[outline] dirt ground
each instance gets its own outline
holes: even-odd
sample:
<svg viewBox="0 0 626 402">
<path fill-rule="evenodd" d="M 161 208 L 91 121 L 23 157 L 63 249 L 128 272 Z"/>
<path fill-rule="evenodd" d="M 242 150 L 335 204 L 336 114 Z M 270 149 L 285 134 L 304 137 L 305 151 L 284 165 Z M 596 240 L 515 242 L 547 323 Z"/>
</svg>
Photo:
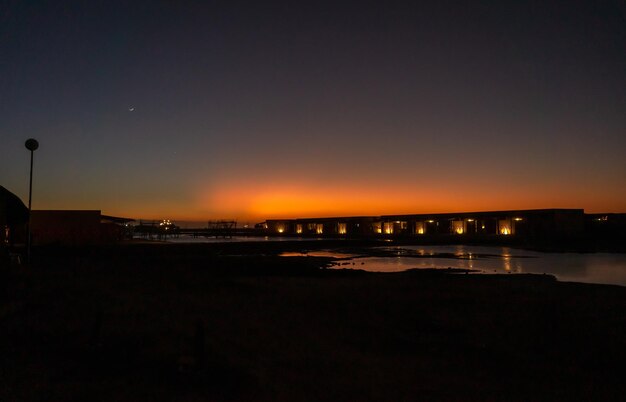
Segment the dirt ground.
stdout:
<svg viewBox="0 0 626 402">
<path fill-rule="evenodd" d="M 97 248 L 36 250 L 31 266 L 13 267 L 3 270 L 0 304 L 0 401 L 8 401 L 368 401 L 445 401 L 626 400 L 623 368 L 626 361 L 626 287 L 559 282 L 549 276 L 452 274 L 427 271 L 383 274 L 323 269 L 329 259 L 309 257 L 277 258 L 278 251 L 299 249 L 303 245 L 143 245 Z"/>
</svg>

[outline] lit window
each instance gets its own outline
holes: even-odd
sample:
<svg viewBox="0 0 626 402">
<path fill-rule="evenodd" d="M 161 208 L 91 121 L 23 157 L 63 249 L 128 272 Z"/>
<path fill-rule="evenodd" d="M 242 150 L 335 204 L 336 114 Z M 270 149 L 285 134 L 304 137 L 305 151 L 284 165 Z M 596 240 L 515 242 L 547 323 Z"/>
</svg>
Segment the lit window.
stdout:
<svg viewBox="0 0 626 402">
<path fill-rule="evenodd" d="M 384 225 L 384 233 L 387 234 L 393 234 L 393 222 L 385 222 Z"/>
<path fill-rule="evenodd" d="M 512 223 L 510 219 L 503 219 L 498 221 L 498 233 L 502 235 L 510 235 L 513 233 L 512 230 Z"/>
<path fill-rule="evenodd" d="M 424 234 L 425 232 L 425 226 L 423 222 L 416 222 L 416 233 L 419 234 Z"/>
<path fill-rule="evenodd" d="M 317 224 L 316 225 L 316 233 L 319 234 L 323 234 L 323 224 L 319 223 Z"/>
<path fill-rule="evenodd" d="M 373 224 L 373 229 L 374 233 L 382 234 L 382 223 L 380 222 L 376 222 L 374 223 Z"/>
<path fill-rule="evenodd" d="M 338 226 L 338 233 L 341 234 L 346 234 L 347 232 L 347 224 L 345 223 L 339 223 Z"/>
<path fill-rule="evenodd" d="M 459 220 L 454 220 L 456 221 L 452 221 L 452 232 L 456 234 L 463 234 L 464 232 L 464 226 L 463 221 Z"/>
</svg>

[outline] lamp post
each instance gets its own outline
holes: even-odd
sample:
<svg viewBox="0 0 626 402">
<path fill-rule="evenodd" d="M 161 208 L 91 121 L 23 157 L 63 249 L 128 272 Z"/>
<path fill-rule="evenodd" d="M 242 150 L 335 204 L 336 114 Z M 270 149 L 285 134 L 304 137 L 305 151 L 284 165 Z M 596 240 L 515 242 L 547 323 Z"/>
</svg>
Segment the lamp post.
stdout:
<svg viewBox="0 0 626 402">
<path fill-rule="evenodd" d="M 30 152 L 30 169 L 29 192 L 29 199 L 28 203 L 29 217 L 28 223 L 27 244 L 27 260 L 30 264 L 31 256 L 31 224 L 32 220 L 31 216 L 32 196 L 32 188 L 33 166 L 33 159 L 34 151 L 39 148 L 39 144 L 37 140 L 31 138 L 25 141 L 25 146 Z"/>
</svg>

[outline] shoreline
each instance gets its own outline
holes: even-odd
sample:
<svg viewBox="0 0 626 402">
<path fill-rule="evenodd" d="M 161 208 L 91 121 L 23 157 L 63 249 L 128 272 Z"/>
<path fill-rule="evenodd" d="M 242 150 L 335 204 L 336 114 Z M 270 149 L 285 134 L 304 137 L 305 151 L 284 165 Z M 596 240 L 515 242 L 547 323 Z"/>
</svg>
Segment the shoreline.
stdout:
<svg viewBox="0 0 626 402">
<path fill-rule="evenodd" d="M 376 400 L 484 401 L 561 400 L 620 400 L 626 391 L 620 370 L 626 358 L 626 328 L 622 314 L 626 309 L 626 287 L 562 282 L 549 275 L 477 275 L 441 270 L 416 270 L 393 273 L 378 273 L 341 269 L 319 269 L 330 260 L 325 257 L 280 257 L 274 252 L 260 256 L 258 244 L 237 255 L 227 254 L 235 248 L 146 244 L 126 247 L 36 249 L 32 265 L 6 270 L 0 308 L 0 372 L 0 400 L 40 401 L 43 397 L 61 401 L 81 400 L 156 401 L 187 400 L 239 401 Z"/>
<path fill-rule="evenodd" d="M 509 247 L 523 250 L 556 253 L 596 253 L 600 252 L 609 253 L 626 253 L 626 243 L 620 239 L 604 239 L 592 238 L 560 239 L 531 242 L 523 240 L 515 241 L 515 239 L 462 239 L 464 240 L 432 237 L 424 239 L 412 237 L 380 238 L 360 238 L 356 237 L 344 238 L 320 238 L 312 236 L 308 237 L 280 236 L 276 235 L 271 236 L 259 235 L 257 236 L 235 236 L 238 241 L 231 241 L 226 238 L 213 240 L 213 236 L 207 237 L 207 242 L 197 241 L 186 243 L 178 241 L 136 238 L 125 241 L 119 244 L 142 242 L 148 243 L 181 244 L 202 244 L 253 243 L 316 243 L 343 244 L 348 243 L 361 246 L 391 245 L 413 245 L 417 246 L 424 245 L 460 245 L 494 247 Z M 239 240 L 243 238 L 257 239 L 262 238 L 269 238 L 266 240 Z"/>
<path fill-rule="evenodd" d="M 620 400 L 626 391 L 620 370 L 626 360 L 626 287 L 563 282 L 550 275 L 477 275 L 445 270 L 415 270 L 393 273 L 377 273 L 347 269 L 322 269 L 331 259 L 324 257 L 279 257 L 275 246 L 262 255 L 258 242 L 242 250 L 239 243 L 227 246 L 142 244 L 121 246 L 70 248 L 37 248 L 31 265 L 4 270 L 0 306 L 1 400 L 38 401 L 45 397 L 52 400 L 143 401 L 200 400 L 226 401 L 389 400 L 473 401 L 550 400 Z"/>
<path fill-rule="evenodd" d="M 249 266 L 261 266 L 259 273 L 270 272 L 269 266 L 281 267 L 286 275 L 290 269 L 294 275 L 305 273 L 301 267 L 306 267 L 308 274 L 326 268 L 335 270 L 343 268 L 361 269 L 370 273 L 399 272 L 413 269 L 466 270 L 474 275 L 506 274 L 517 275 L 523 274 L 552 275 L 565 282 L 608 284 L 626 286 L 622 265 L 613 265 L 613 271 L 602 271 L 607 263 L 615 264 L 613 258 L 621 258 L 621 253 L 545 253 L 532 255 L 536 251 L 511 247 L 504 255 L 497 250 L 472 250 L 473 244 L 463 255 L 446 248 L 428 252 L 419 254 L 409 248 L 403 251 L 403 245 L 377 241 L 319 240 L 310 242 L 292 241 L 201 243 L 178 243 L 143 241 L 132 241 L 119 244 L 72 247 L 38 246 L 33 251 L 33 259 L 57 258 L 69 255 L 77 257 L 109 259 L 111 254 L 136 261 L 145 258 L 152 261 L 161 257 L 172 265 L 193 261 L 198 263 L 231 257 L 247 261 Z M 532 254 L 518 254 L 514 250 L 528 251 Z M 561 266 L 570 268 L 554 269 Z M 587 257 L 575 257 L 579 254 Z M 616 276 L 610 277 L 611 272 Z"/>
</svg>

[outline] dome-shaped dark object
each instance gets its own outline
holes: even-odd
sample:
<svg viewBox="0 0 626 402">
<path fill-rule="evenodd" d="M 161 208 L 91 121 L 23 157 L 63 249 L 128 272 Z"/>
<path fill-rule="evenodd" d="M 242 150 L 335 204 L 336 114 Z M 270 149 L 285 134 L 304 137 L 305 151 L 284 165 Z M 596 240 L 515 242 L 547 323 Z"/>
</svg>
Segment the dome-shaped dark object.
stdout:
<svg viewBox="0 0 626 402">
<path fill-rule="evenodd" d="M 27 140 L 26 139 L 25 146 L 26 148 L 31 151 L 38 149 L 39 145 L 38 141 L 35 139 L 31 138 Z"/>
<path fill-rule="evenodd" d="M 28 209 L 20 198 L 0 185 L 0 224 L 2 224 L 10 226 L 23 224 L 28 221 Z"/>
</svg>

